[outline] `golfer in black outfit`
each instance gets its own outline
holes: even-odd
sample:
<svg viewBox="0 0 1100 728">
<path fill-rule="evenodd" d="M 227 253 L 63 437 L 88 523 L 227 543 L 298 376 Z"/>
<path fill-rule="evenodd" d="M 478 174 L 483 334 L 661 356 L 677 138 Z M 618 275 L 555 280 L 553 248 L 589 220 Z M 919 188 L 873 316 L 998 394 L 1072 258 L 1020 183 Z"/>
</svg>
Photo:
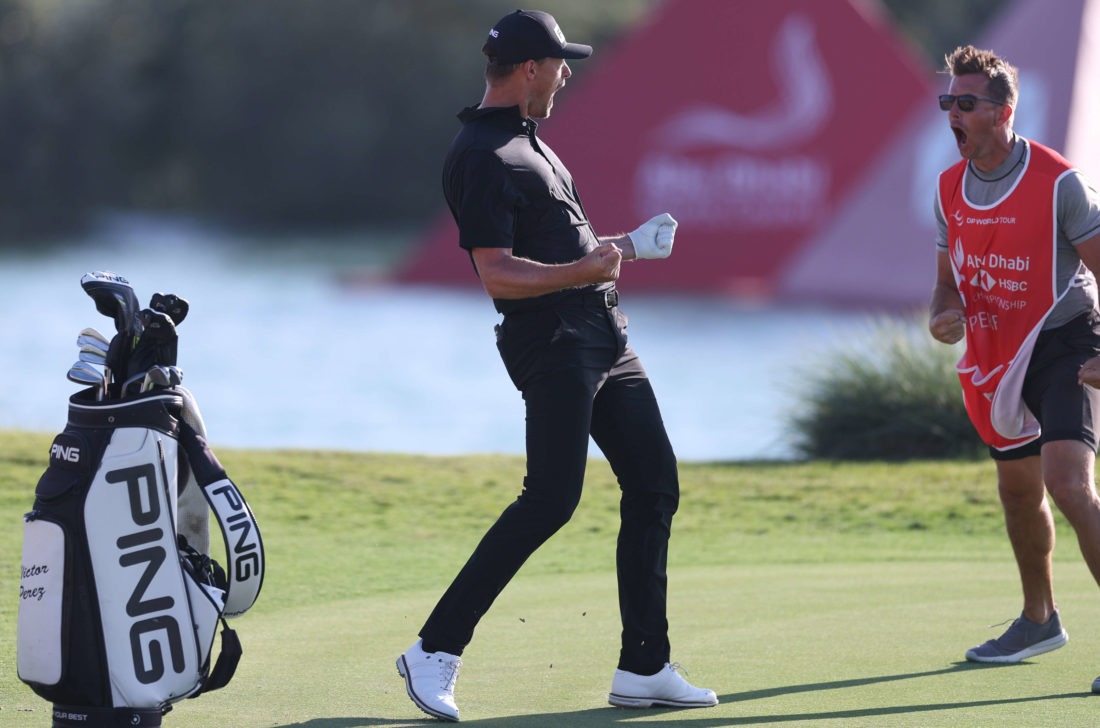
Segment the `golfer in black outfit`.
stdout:
<svg viewBox="0 0 1100 728">
<path fill-rule="evenodd" d="M 426 713 L 446 720 L 459 720 L 453 692 L 464 647 L 471 641 L 475 625 L 527 558 L 570 518 L 580 499 L 590 435 L 609 460 L 622 489 L 617 565 L 623 645 L 609 700 L 621 707 L 704 707 L 718 703 L 714 691 L 692 687 L 670 664 L 666 602 L 666 559 L 672 517 L 678 506 L 677 466 L 647 374 L 626 339 L 626 317 L 620 312 L 615 284 L 623 259 L 668 257 L 677 223 L 666 212 L 627 235 L 598 239 L 586 216 L 570 174 L 552 150 L 536 136 L 536 119 L 549 117 L 554 95 L 572 74 L 565 60 L 589 57 L 591 47 L 567 43 L 552 16 L 539 11 L 517 11 L 503 18 L 492 30 L 482 52 L 489 57 L 483 102 L 458 114 L 463 126 L 444 161 L 443 190 L 459 229 L 459 245 L 466 250 L 503 320 L 496 328 L 497 345 L 509 375 L 526 402 L 527 473 L 522 493 L 499 517 L 437 605 L 420 632 L 421 639 L 397 660 L 410 697 Z"/>
</svg>

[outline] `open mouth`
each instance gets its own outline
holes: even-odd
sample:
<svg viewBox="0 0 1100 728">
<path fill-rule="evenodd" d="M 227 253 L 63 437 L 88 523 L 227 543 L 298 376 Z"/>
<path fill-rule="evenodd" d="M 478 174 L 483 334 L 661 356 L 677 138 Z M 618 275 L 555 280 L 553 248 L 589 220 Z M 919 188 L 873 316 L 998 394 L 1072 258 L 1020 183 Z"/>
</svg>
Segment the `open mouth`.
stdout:
<svg viewBox="0 0 1100 728">
<path fill-rule="evenodd" d="M 958 127 L 953 126 L 952 130 L 956 138 L 956 141 L 959 146 L 965 145 L 967 138 L 967 133 L 962 129 Z"/>
</svg>

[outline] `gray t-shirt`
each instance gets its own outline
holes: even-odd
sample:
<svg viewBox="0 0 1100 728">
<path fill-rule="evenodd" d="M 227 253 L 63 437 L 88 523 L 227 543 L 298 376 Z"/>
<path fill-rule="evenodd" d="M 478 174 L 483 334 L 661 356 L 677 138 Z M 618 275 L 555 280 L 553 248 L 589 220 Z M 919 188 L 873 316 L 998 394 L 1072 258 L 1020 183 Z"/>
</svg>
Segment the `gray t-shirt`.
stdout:
<svg viewBox="0 0 1100 728">
<path fill-rule="evenodd" d="M 1100 196 L 1087 179 L 1077 169 L 1061 178 L 1056 190 L 1057 208 L 1057 235 L 1056 280 L 1058 293 L 1063 291 L 1077 272 L 1081 261 L 1074 247 L 1100 233 Z M 989 173 L 980 171 L 970 162 L 964 178 L 964 192 L 968 200 L 976 205 L 992 205 L 1009 192 L 1022 172 L 1028 144 L 1027 139 L 1017 136 L 1012 151 L 1001 166 Z M 1070 290 L 1043 324 L 1044 329 L 1055 328 L 1088 311 L 1097 307 L 1097 285 L 1095 277 L 1086 267 L 1080 266 L 1084 275 L 1085 285 Z M 934 205 L 937 224 L 937 251 L 947 253 L 947 223 L 943 216 L 937 185 Z"/>
</svg>

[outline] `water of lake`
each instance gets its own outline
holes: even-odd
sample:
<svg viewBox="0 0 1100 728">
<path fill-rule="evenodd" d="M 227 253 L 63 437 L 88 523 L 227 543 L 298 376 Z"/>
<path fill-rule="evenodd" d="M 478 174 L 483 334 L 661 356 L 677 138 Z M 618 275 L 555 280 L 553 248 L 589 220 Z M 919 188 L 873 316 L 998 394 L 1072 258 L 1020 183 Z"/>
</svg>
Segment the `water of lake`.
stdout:
<svg viewBox="0 0 1100 728">
<path fill-rule="evenodd" d="M 267 247 L 234 245 L 191 226 L 129 220 L 110 225 L 93 238 L 51 252 L 0 253 L 0 312 L 8 339 L 0 351 L 0 425 L 55 433 L 65 427 L 67 398 L 78 387 L 64 377 L 76 357 L 76 334 L 87 325 L 113 336 L 113 323 L 98 313 L 78 283 L 85 272 L 107 268 L 128 277 L 144 306 L 154 291 L 177 293 L 191 302 L 191 311 L 179 329 L 179 367 L 200 404 L 214 447 L 307 448 L 435 454 L 523 452 L 523 406 L 496 353 L 492 327 L 500 319 L 482 291 L 399 286 L 380 282 L 351 286 L 340 282 L 370 265 L 370 253 L 335 252 L 308 241 Z M 630 339 L 649 371 L 675 450 L 682 461 L 792 457 L 787 417 L 798 404 L 801 374 L 830 349 L 856 343 L 871 330 L 869 313 L 811 308 L 758 308 L 723 300 L 632 296 L 626 284 L 622 307 L 630 318 Z"/>
</svg>

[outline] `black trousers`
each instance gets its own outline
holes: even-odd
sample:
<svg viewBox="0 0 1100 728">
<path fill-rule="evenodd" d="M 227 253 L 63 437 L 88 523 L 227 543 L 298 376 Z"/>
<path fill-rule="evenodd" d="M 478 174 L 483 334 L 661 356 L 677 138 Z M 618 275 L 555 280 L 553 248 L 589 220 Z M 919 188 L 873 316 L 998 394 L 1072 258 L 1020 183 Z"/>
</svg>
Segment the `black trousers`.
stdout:
<svg viewBox="0 0 1100 728">
<path fill-rule="evenodd" d="M 625 338 L 626 317 L 617 309 L 589 303 L 507 315 L 497 329 L 498 345 L 505 365 L 526 403 L 527 472 L 520 496 L 498 517 L 433 611 L 419 634 L 427 645 L 459 655 L 472 638 L 476 624 L 528 557 L 570 518 L 580 499 L 588 452 L 589 434 L 606 456 L 621 488 L 620 529 L 617 545 L 617 575 L 623 632 L 619 668 L 642 674 L 654 674 L 670 659 L 666 613 L 666 562 L 672 517 L 678 506 L 679 489 L 676 462 L 646 371 Z"/>
</svg>

